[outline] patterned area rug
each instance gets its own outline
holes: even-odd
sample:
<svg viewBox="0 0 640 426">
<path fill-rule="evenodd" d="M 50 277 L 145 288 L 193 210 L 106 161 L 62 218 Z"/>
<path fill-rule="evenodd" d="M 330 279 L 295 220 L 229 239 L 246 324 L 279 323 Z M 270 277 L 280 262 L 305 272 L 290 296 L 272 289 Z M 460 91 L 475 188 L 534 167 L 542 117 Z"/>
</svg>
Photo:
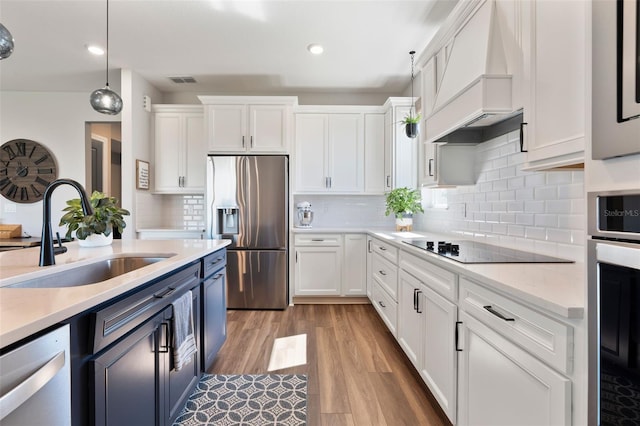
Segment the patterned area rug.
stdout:
<svg viewBox="0 0 640 426">
<path fill-rule="evenodd" d="M 188 400 L 183 410 L 175 421 L 174 426 L 217 425 L 306 425 L 307 376 L 303 375 L 216 375 L 204 374 L 193 393 Z"/>
<path fill-rule="evenodd" d="M 636 377 L 630 377 L 628 373 L 623 370 L 602 361 L 601 368 L 601 425 L 632 426 L 640 425 L 640 380 Z"/>
</svg>

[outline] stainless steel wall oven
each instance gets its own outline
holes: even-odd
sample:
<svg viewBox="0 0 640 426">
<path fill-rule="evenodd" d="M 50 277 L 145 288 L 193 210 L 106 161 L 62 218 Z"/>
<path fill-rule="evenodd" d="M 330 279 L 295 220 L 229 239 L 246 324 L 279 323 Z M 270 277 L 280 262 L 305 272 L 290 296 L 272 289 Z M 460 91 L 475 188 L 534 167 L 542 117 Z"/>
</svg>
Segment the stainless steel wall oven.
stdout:
<svg viewBox="0 0 640 426">
<path fill-rule="evenodd" d="M 594 425 L 640 425 L 640 190 L 588 193 L 588 229 L 591 237 L 588 242 L 588 305 L 589 327 L 589 424 Z"/>
</svg>

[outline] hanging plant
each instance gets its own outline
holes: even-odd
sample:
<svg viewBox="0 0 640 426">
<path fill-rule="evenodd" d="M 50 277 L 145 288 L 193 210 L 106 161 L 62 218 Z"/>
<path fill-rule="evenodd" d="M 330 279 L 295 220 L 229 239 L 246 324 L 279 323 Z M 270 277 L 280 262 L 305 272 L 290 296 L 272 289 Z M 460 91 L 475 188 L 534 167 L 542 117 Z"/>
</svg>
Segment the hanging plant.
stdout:
<svg viewBox="0 0 640 426">
<path fill-rule="evenodd" d="M 401 122 L 405 124 L 405 132 L 408 138 L 416 138 L 419 132 L 419 124 L 422 116 L 418 113 L 415 117 L 408 113 Z"/>
</svg>

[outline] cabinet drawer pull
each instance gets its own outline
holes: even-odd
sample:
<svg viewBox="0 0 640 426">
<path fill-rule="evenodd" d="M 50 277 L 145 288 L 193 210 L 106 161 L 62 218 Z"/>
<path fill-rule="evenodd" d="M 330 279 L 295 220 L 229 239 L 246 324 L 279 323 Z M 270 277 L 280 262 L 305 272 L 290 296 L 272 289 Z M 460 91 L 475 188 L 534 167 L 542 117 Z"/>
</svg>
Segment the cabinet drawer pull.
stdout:
<svg viewBox="0 0 640 426">
<path fill-rule="evenodd" d="M 386 251 L 387 249 L 385 247 L 381 246 L 379 246 L 379 249 L 382 251 Z"/>
<path fill-rule="evenodd" d="M 326 240 L 323 239 L 311 239 L 312 242 L 322 242 Z"/>
<path fill-rule="evenodd" d="M 506 317 L 499 312 L 494 309 L 493 308 L 491 305 L 487 305 L 482 307 L 499 318 L 505 321 L 515 321 L 515 318 L 510 318 Z"/>
<path fill-rule="evenodd" d="M 386 304 L 385 306 L 384 303 L 381 301 L 378 302 L 381 307 L 386 308 Z"/>
<path fill-rule="evenodd" d="M 168 296 L 172 294 L 175 290 L 175 288 L 169 287 L 164 292 L 155 294 L 152 296 L 155 298 L 163 298 Z"/>
<path fill-rule="evenodd" d="M 388 275 L 387 274 L 384 270 L 379 270 L 379 273 L 384 276 Z"/>
<path fill-rule="evenodd" d="M 216 280 L 223 276 L 223 274 L 221 273 L 219 273 L 213 276 L 214 281 L 215 280 Z"/>
</svg>

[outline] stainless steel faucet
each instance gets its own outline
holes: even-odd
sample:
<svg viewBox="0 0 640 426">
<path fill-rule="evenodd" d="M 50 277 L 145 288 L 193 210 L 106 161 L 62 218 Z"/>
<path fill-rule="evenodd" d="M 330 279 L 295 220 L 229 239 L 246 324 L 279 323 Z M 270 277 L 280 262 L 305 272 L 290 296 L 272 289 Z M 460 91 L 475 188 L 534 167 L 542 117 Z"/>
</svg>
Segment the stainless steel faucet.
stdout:
<svg viewBox="0 0 640 426">
<path fill-rule="evenodd" d="M 91 215 L 93 212 L 89 199 L 82 185 L 75 181 L 70 179 L 57 179 L 49 184 L 45 190 L 43 198 L 43 223 L 40 250 L 40 257 L 39 266 L 55 265 L 55 254 L 53 243 L 53 239 L 51 223 L 51 196 L 55 188 L 63 184 L 67 184 L 75 188 L 78 192 L 80 196 L 82 208 L 85 215 Z"/>
</svg>

